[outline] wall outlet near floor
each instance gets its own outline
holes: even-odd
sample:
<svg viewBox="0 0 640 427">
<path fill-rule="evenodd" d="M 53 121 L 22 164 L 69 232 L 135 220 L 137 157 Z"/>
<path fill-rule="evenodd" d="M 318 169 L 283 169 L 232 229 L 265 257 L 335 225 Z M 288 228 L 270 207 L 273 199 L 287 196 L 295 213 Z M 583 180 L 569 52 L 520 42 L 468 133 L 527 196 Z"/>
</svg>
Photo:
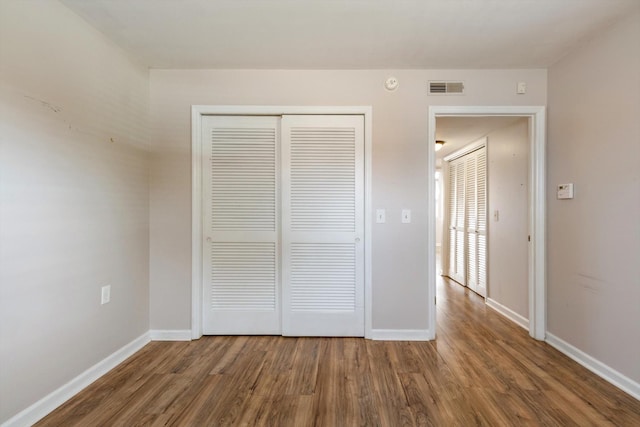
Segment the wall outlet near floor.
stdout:
<svg viewBox="0 0 640 427">
<path fill-rule="evenodd" d="M 109 285 L 105 286 L 104 285 L 101 289 L 101 305 L 105 304 L 110 302 L 110 290 L 111 286 Z"/>
</svg>

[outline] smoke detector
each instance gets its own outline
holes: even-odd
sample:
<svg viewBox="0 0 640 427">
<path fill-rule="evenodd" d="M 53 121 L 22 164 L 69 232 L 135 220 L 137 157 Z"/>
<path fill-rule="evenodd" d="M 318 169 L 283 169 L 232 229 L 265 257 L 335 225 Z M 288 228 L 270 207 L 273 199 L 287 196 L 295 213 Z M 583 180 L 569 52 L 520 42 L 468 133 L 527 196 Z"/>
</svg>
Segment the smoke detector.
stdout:
<svg viewBox="0 0 640 427">
<path fill-rule="evenodd" d="M 397 78 L 393 77 L 390 77 L 385 80 L 384 87 L 389 91 L 393 91 L 397 89 L 399 85 L 399 82 Z"/>
</svg>

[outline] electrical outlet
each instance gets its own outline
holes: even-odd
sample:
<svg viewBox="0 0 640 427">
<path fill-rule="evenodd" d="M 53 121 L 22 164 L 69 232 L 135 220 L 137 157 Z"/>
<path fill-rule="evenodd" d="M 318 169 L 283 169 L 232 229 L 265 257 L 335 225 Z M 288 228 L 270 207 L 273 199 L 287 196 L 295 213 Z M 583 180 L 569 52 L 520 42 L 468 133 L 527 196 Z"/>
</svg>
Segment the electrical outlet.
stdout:
<svg viewBox="0 0 640 427">
<path fill-rule="evenodd" d="M 110 285 L 106 285 L 108 286 L 103 286 L 101 289 L 101 303 L 102 305 L 110 302 Z"/>
</svg>

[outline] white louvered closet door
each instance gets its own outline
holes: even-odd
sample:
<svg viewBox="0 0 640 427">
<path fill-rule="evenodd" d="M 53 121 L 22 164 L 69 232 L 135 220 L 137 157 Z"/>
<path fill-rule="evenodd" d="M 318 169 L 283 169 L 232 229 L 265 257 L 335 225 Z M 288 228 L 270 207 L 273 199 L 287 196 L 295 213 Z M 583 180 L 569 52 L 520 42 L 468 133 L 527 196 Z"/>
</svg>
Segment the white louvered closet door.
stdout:
<svg viewBox="0 0 640 427">
<path fill-rule="evenodd" d="M 465 229 L 466 233 L 465 250 L 467 254 L 466 260 L 467 278 L 466 285 L 474 291 L 478 282 L 478 269 L 477 244 L 478 240 L 476 235 L 477 219 L 477 211 L 476 177 L 477 170 L 475 153 L 465 156 L 465 200 L 466 222 Z"/>
<path fill-rule="evenodd" d="M 482 296 L 486 296 L 487 231 L 486 182 L 486 145 L 478 149 L 448 162 L 449 173 L 448 177 L 449 243 L 449 265 L 448 276 Z"/>
<path fill-rule="evenodd" d="M 485 146 L 475 152 L 476 154 L 476 212 L 477 216 L 476 225 L 476 236 L 477 240 L 476 244 L 477 274 L 476 272 L 477 280 L 475 291 L 482 296 L 486 296 L 486 287 L 487 245 L 487 175 L 486 169 L 487 163 L 487 152 Z"/>
<path fill-rule="evenodd" d="M 465 197 L 466 237 L 466 268 L 467 276 L 466 285 L 473 290 L 477 292 L 478 278 L 478 268 L 477 245 L 478 241 L 477 234 L 477 215 L 478 211 L 477 188 L 477 157 L 475 152 L 465 156 L 465 172 L 466 174 Z"/>
<path fill-rule="evenodd" d="M 466 241 L 467 275 L 467 286 L 474 291 L 482 296 L 486 296 L 486 148 L 482 147 L 464 156 L 466 163 L 466 195 L 465 199 L 466 211 L 466 227 L 467 232 Z"/>
<path fill-rule="evenodd" d="M 465 180 L 466 175 L 464 158 L 459 158 L 454 160 L 449 163 L 449 190 L 448 194 L 449 206 L 449 277 L 466 286 L 465 261 Z"/>
<path fill-rule="evenodd" d="M 456 233 L 455 229 L 456 207 L 456 201 L 455 192 L 456 188 L 455 184 L 456 180 L 456 171 L 457 167 L 455 162 L 447 162 L 447 175 L 446 179 L 447 201 L 447 220 L 448 242 L 447 267 L 446 275 L 452 278 L 455 274 L 456 268 Z"/>
<path fill-rule="evenodd" d="M 296 336 L 364 336 L 364 121 L 362 116 L 283 116 L 282 121 L 282 239 L 283 335 Z"/>
<path fill-rule="evenodd" d="M 203 334 L 280 334 L 280 307 L 278 282 L 278 176 L 277 171 L 279 117 L 250 117 L 211 116 L 202 118 L 203 217 Z"/>
</svg>

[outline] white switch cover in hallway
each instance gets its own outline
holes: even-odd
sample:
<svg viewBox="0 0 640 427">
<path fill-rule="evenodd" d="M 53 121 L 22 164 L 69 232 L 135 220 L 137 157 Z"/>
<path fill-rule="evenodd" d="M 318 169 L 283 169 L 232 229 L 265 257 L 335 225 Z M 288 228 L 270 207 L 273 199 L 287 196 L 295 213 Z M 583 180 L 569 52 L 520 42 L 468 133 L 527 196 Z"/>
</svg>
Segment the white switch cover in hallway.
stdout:
<svg viewBox="0 0 640 427">
<path fill-rule="evenodd" d="M 403 209 L 402 212 L 402 223 L 410 223 L 411 221 L 411 210 L 409 209 Z"/>
<path fill-rule="evenodd" d="M 110 302 L 110 285 L 106 285 L 108 286 L 103 286 L 101 289 L 101 304 L 105 304 Z"/>
<path fill-rule="evenodd" d="M 376 212 L 376 223 L 385 223 L 386 221 L 386 214 L 385 209 L 377 209 Z"/>
</svg>

